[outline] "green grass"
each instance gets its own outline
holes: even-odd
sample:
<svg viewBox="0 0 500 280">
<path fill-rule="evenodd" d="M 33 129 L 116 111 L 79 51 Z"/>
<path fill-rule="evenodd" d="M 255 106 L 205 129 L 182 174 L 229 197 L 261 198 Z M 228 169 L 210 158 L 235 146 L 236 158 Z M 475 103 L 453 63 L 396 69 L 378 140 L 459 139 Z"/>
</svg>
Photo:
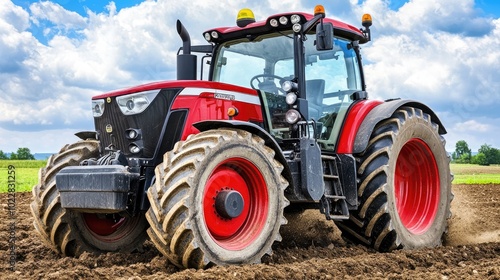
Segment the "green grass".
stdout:
<svg viewBox="0 0 500 280">
<path fill-rule="evenodd" d="M 0 168 L 8 168 L 9 165 L 13 165 L 16 169 L 23 168 L 38 168 L 45 167 L 47 162 L 46 160 L 0 160 Z"/>
<path fill-rule="evenodd" d="M 15 186 L 17 192 L 22 192 L 31 191 L 32 187 L 37 184 L 38 178 L 38 172 L 40 168 L 46 165 L 46 160 L 0 160 L 0 193 L 7 192 L 8 188 L 9 178 L 9 166 L 14 166 L 15 176 Z"/>
<path fill-rule="evenodd" d="M 454 175 L 454 179 L 453 184 L 500 184 L 500 165 L 481 166 L 477 165 L 467 164 L 450 164 L 451 170 Z"/>
</svg>

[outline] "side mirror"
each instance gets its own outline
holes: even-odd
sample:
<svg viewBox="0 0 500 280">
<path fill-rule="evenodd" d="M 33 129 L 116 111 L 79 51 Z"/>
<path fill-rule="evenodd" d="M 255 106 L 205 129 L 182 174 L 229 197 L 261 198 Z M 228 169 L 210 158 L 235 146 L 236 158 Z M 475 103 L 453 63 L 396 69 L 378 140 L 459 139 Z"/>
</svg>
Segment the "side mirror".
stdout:
<svg viewBox="0 0 500 280">
<path fill-rule="evenodd" d="M 316 49 L 319 51 L 328 50 L 332 50 L 333 48 L 333 24 L 331 23 L 326 23 L 320 22 L 316 27 Z"/>
</svg>

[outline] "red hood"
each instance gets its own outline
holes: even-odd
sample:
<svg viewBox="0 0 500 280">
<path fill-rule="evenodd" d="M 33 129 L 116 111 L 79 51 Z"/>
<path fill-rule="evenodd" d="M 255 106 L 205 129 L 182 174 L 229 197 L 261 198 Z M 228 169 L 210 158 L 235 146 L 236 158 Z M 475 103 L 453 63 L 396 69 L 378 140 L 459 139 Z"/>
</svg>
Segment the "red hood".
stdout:
<svg viewBox="0 0 500 280">
<path fill-rule="evenodd" d="M 129 94 L 151 90 L 169 88 L 177 88 L 194 87 L 199 88 L 220 89 L 233 91 L 252 94 L 255 94 L 255 90 L 247 88 L 223 83 L 217 82 L 206 81 L 192 80 L 172 80 L 168 81 L 162 81 L 150 83 L 128 88 L 122 89 L 117 90 L 102 94 L 92 97 L 92 100 L 101 99 L 109 97 L 114 97 Z"/>
</svg>

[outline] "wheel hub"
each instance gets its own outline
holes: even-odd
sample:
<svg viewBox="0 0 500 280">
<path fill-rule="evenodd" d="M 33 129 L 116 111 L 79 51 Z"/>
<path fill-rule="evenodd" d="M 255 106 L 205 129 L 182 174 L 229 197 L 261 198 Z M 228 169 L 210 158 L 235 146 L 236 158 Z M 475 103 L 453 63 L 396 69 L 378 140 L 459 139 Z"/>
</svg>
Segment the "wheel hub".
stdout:
<svg viewBox="0 0 500 280">
<path fill-rule="evenodd" d="M 231 219 L 240 216 L 243 211 L 244 205 L 244 201 L 242 195 L 238 191 L 232 190 L 223 190 L 217 194 L 216 198 L 215 207 L 218 214 L 223 217 L 227 219 Z"/>
<path fill-rule="evenodd" d="M 248 246 L 258 238 L 266 224 L 267 215 L 269 210 L 268 205 L 268 192 L 266 182 L 260 170 L 251 162 L 245 159 L 236 157 L 224 160 L 214 169 L 204 187 L 203 212 L 206 227 L 214 241 L 220 246 L 228 250 L 240 250 Z"/>
<path fill-rule="evenodd" d="M 83 213 L 82 215 L 87 226 L 93 233 L 99 236 L 106 236 L 110 235 L 114 233 L 126 222 L 126 218 L 122 217 L 108 216 L 100 216 L 96 214 L 87 213 Z"/>
</svg>

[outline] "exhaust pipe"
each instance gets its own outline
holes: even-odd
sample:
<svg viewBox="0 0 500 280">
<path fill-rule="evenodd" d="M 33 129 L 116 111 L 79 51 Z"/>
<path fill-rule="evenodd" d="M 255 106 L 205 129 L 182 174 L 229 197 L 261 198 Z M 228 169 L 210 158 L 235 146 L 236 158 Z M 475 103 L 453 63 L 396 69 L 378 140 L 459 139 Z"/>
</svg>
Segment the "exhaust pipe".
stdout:
<svg viewBox="0 0 500 280">
<path fill-rule="evenodd" d="M 177 80 L 196 80 L 197 64 L 197 56 L 191 54 L 191 42 L 189 34 L 186 29 L 178 19 L 177 21 L 177 31 L 183 42 L 183 46 L 182 48 L 183 52 L 177 56 Z"/>
<path fill-rule="evenodd" d="M 177 25 L 177 31 L 183 42 L 183 54 L 190 54 L 191 50 L 191 43 L 190 36 L 188 32 L 179 19 L 178 21 L 177 19 L 176 27 Z"/>
</svg>

